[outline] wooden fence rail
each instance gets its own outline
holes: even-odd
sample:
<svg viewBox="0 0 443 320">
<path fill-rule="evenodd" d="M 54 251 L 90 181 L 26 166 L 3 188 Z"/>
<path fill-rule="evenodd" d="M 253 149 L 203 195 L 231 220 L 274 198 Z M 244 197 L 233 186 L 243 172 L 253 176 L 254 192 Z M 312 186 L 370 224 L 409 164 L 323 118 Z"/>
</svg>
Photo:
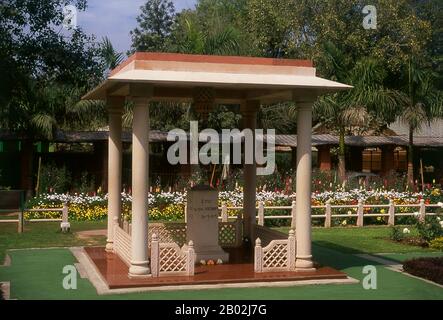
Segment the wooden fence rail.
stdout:
<svg viewBox="0 0 443 320">
<path fill-rule="evenodd" d="M 417 216 L 420 221 L 424 221 L 426 216 L 433 216 L 437 213 L 427 212 L 427 209 L 436 208 L 443 208 L 442 204 L 425 204 L 425 202 L 422 198 L 418 204 L 395 204 L 393 200 L 390 200 L 389 204 L 365 204 L 363 200 L 359 200 L 357 204 L 353 205 L 332 205 L 332 200 L 327 200 L 325 205 L 318 205 L 310 207 L 313 209 L 325 209 L 325 214 L 312 214 L 311 219 L 324 219 L 324 225 L 327 229 L 331 227 L 332 218 L 357 218 L 356 226 L 360 227 L 364 226 L 364 217 L 388 217 L 388 225 L 392 226 L 395 225 L 395 218 L 403 216 Z M 295 222 L 296 204 L 294 200 L 291 206 L 265 206 L 263 202 L 259 202 L 256 208 L 257 214 L 256 218 L 259 225 L 264 226 L 265 220 L 278 219 L 291 219 L 291 228 L 295 228 Z M 220 208 L 222 213 L 221 217 L 222 221 L 226 221 L 232 217 L 228 217 L 228 210 L 243 210 L 243 207 L 228 207 L 224 202 Z M 265 215 L 265 210 L 285 210 L 290 211 L 290 215 Z M 332 209 L 356 209 L 356 213 L 347 214 L 334 214 Z M 384 209 L 384 208 L 388 209 L 386 213 L 364 213 L 364 209 L 373 209 L 375 208 Z M 417 212 L 396 212 L 396 208 L 417 208 Z"/>
<path fill-rule="evenodd" d="M 69 210 L 68 203 L 64 203 L 62 208 L 46 208 L 32 209 L 28 209 L 18 210 L 18 219 L 0 219 L 0 223 L 18 223 L 18 231 L 19 233 L 23 232 L 23 227 L 26 222 L 61 222 L 60 226 L 62 231 L 66 232 L 70 229 L 69 216 L 68 218 Z M 35 219 L 25 219 L 25 212 L 61 212 L 61 218 L 55 218 L 51 219 L 47 218 Z M 12 211 L 14 210 L 9 210 Z"/>
</svg>

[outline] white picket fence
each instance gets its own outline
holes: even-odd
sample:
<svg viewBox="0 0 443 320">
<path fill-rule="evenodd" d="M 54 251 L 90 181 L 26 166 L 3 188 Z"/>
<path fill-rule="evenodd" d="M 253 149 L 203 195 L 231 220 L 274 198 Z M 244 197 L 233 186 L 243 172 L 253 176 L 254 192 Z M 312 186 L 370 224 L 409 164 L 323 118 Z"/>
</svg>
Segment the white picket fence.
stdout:
<svg viewBox="0 0 443 320">
<path fill-rule="evenodd" d="M 18 233 L 22 233 L 25 222 L 61 222 L 61 228 L 64 232 L 70 229 L 69 216 L 68 218 L 69 211 L 68 204 L 65 202 L 61 208 L 49 208 L 29 209 L 25 209 L 22 211 L 18 211 L 18 215 L 17 219 L 0 219 L 0 223 L 17 223 L 18 229 Z M 36 219 L 25 219 L 24 212 L 61 212 L 61 218 L 54 218 L 50 219 L 46 218 Z"/>
<path fill-rule="evenodd" d="M 325 205 L 312 206 L 311 209 L 325 209 L 325 214 L 312 214 L 311 219 L 324 219 L 324 225 L 327 229 L 331 227 L 332 218 L 351 218 L 355 217 L 357 220 L 356 225 L 360 227 L 364 226 L 364 217 L 388 217 L 388 225 L 392 226 L 395 225 L 395 218 L 403 216 L 417 216 L 420 221 L 424 221 L 426 216 L 432 216 L 437 214 L 426 210 L 433 208 L 441 208 L 440 204 L 425 204 L 425 200 L 421 199 L 419 204 L 395 204 L 393 200 L 390 200 L 389 204 L 365 204 L 363 200 L 359 200 L 357 205 L 332 205 L 332 200 L 328 200 Z M 266 206 L 261 201 L 256 208 L 257 214 L 256 218 L 259 225 L 264 226 L 265 220 L 278 219 L 291 219 L 291 228 L 295 228 L 296 201 L 293 201 L 291 206 Z M 222 221 L 232 218 L 227 215 L 229 210 L 239 211 L 244 209 L 241 207 L 228 207 L 224 202 L 219 209 L 221 212 L 221 217 Z M 265 215 L 265 210 L 284 210 L 289 211 L 289 215 Z M 374 209 L 377 208 L 382 209 L 387 208 L 387 213 L 364 213 L 364 209 Z M 416 208 L 416 212 L 396 212 L 396 208 Z M 351 214 L 347 213 L 333 214 L 334 209 L 347 209 L 352 210 Z M 351 209 L 356 209 L 356 213 Z"/>
</svg>

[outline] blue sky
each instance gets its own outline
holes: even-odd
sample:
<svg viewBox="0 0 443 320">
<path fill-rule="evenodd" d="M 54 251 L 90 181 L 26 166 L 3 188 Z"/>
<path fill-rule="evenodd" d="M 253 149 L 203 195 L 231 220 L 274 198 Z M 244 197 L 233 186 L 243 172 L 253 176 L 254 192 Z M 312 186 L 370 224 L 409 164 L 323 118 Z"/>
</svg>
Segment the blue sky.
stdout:
<svg viewBox="0 0 443 320">
<path fill-rule="evenodd" d="M 88 0 L 88 9 L 84 12 L 79 12 L 77 19 L 78 25 L 88 34 L 94 34 L 100 40 L 103 36 L 108 36 L 117 50 L 125 53 L 130 48 L 131 40 L 129 33 L 136 25 L 136 18 L 140 12 L 140 7 L 144 4 L 146 0 Z M 197 0 L 173 0 L 177 12 L 185 8 L 193 8 Z"/>
</svg>

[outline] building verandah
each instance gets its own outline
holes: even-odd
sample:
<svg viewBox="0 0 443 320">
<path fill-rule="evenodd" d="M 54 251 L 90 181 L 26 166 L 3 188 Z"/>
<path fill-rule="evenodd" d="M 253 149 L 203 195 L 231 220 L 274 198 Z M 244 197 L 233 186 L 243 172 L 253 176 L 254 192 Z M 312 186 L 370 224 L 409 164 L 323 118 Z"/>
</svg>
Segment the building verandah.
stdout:
<svg viewBox="0 0 443 320">
<path fill-rule="evenodd" d="M 195 102 L 202 91 L 211 92 L 212 103 L 234 104 L 240 105 L 245 128 L 255 130 L 257 113 L 261 104 L 288 101 L 294 101 L 298 109 L 297 126 L 298 145 L 297 150 L 297 181 L 295 249 L 295 267 L 297 271 L 310 272 L 314 270 L 311 248 L 311 153 L 312 107 L 317 96 L 325 93 L 348 89 L 349 86 L 316 77 L 311 61 L 297 60 L 280 60 L 261 58 L 202 56 L 156 53 L 136 53 L 111 73 L 110 77 L 101 85 L 86 95 L 83 99 L 97 99 L 106 101 L 109 113 L 108 194 L 108 229 L 106 251 L 111 252 L 125 251 L 123 255 L 129 266 L 129 277 L 142 277 L 151 276 L 153 269 L 153 259 L 149 257 L 155 252 L 157 238 L 149 238 L 148 218 L 149 162 L 149 102 L 163 100 L 183 102 Z M 126 101 L 133 102 L 132 163 L 132 224 L 130 236 L 123 234 L 119 226 L 121 209 L 122 131 L 122 112 Z M 247 238 L 252 245 L 256 239 L 256 175 L 257 165 L 253 164 L 244 164 L 244 194 L 242 224 L 242 239 Z M 192 242 L 183 249 L 185 255 L 192 256 Z"/>
</svg>

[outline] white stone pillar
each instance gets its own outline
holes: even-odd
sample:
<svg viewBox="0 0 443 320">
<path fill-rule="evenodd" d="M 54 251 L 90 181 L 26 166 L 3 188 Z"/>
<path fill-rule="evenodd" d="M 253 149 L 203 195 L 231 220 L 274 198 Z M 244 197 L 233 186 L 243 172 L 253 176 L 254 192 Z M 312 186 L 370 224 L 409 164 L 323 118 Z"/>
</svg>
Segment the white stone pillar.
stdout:
<svg viewBox="0 0 443 320">
<path fill-rule="evenodd" d="M 296 265 L 296 269 L 300 271 L 307 270 L 312 270 L 313 267 L 311 245 L 311 187 L 312 167 L 311 160 L 312 120 L 312 108 L 313 102 L 308 102 L 304 101 L 296 103 L 298 109 L 297 118 L 297 161 L 296 184 L 296 238 L 297 242 Z"/>
<path fill-rule="evenodd" d="M 147 214 L 148 210 L 148 194 L 149 186 L 148 182 L 149 176 L 149 98 L 131 98 L 134 103 L 133 116 L 132 156 L 132 233 L 131 242 L 132 240 L 131 264 L 129 270 L 129 276 L 135 277 L 148 275 L 150 271 L 148 260 L 148 218 Z"/>
<path fill-rule="evenodd" d="M 107 234 L 107 238 L 106 251 L 111 252 L 113 251 L 114 234 L 114 218 L 119 218 L 121 211 L 121 187 L 122 165 L 122 144 L 121 140 L 122 132 L 122 118 L 123 106 L 125 101 L 124 97 L 107 97 L 107 104 L 109 117 L 108 160 L 108 211 Z"/>
<path fill-rule="evenodd" d="M 256 171 L 257 171 L 255 159 L 255 140 L 253 146 L 253 164 L 244 164 L 244 177 L 243 200 L 244 221 L 243 222 L 243 236 L 249 238 L 252 245 L 254 242 L 254 231 L 256 223 Z M 254 131 L 254 141 L 255 139 L 255 135 L 257 112 L 260 106 L 260 102 L 255 100 L 247 101 L 241 106 L 241 111 L 243 119 L 243 129 L 250 129 Z M 247 157 L 245 154 L 245 160 Z"/>
</svg>

